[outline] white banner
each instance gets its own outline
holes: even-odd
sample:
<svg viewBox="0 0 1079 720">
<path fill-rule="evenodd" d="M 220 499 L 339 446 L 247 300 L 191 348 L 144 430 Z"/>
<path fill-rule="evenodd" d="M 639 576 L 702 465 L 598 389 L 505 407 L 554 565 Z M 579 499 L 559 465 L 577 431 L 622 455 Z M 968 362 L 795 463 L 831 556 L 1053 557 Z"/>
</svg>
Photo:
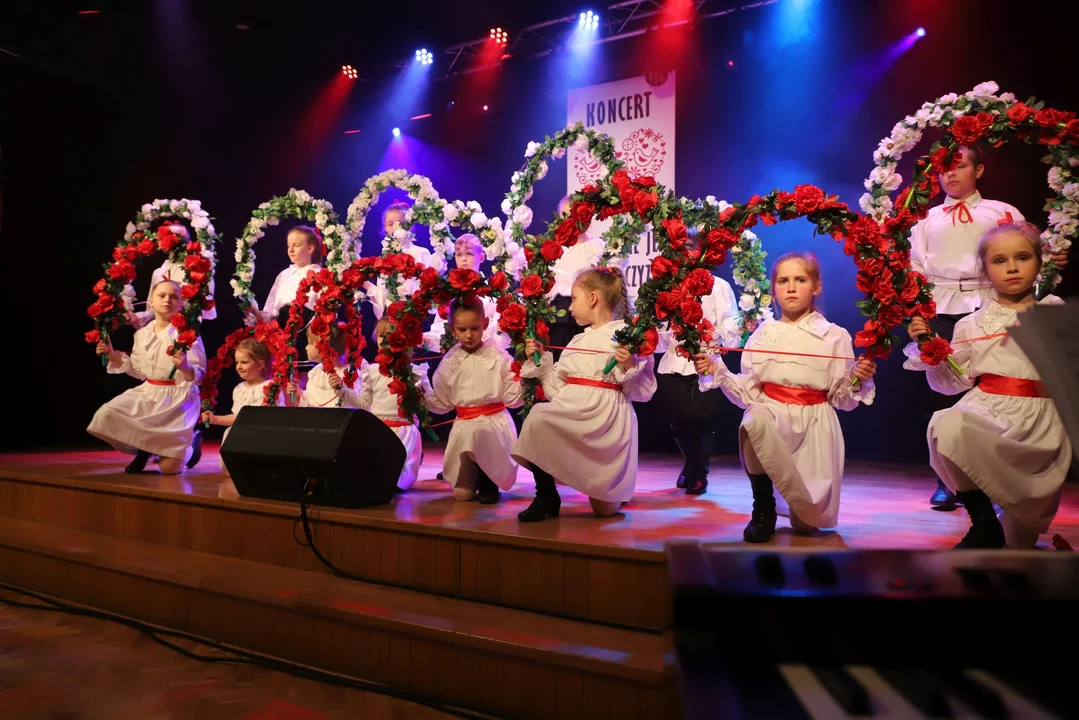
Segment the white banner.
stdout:
<svg viewBox="0 0 1079 720">
<path fill-rule="evenodd" d="M 675 186 L 675 72 L 670 72 L 660 86 L 652 86 L 643 76 L 571 90 L 568 96 L 568 123 L 584 122 L 585 126 L 610 135 L 618 155 L 631 176 L 652 176 L 659 183 L 672 190 Z M 625 271 L 631 302 L 635 299 L 638 287 L 648 278 L 650 262 L 658 254 L 649 226 L 629 260 Z M 600 164 L 591 154 L 571 149 L 567 157 L 568 180 L 567 192 L 572 193 L 599 177 Z M 595 237 L 610 227 L 611 219 L 601 222 L 595 220 L 588 233 Z"/>
</svg>

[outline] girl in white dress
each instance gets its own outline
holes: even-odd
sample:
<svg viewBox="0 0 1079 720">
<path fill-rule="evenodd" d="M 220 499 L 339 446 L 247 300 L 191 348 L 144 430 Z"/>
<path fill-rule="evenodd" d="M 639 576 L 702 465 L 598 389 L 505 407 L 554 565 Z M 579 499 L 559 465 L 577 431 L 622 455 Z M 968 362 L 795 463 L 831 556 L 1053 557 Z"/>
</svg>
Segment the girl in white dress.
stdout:
<svg viewBox="0 0 1079 720">
<path fill-rule="evenodd" d="M 168 354 L 178 332 L 171 324 L 171 317 L 183 307 L 180 285 L 167 279 L 152 287 L 150 303 L 155 320 L 136 331 L 132 351 L 128 354 L 114 351 L 110 341 L 97 343 L 97 353 L 108 357 L 107 371 L 111 374 L 127 374 L 145 382 L 127 391 L 100 407 L 87 429 L 89 433 L 109 443 L 117 450 L 135 455 L 135 459 L 124 470 L 129 473 L 142 472 L 151 455 L 158 455 L 160 472 L 167 475 L 178 474 L 184 466 L 193 467 L 201 457 L 201 434 L 195 435 L 199 406 L 198 384 L 207 364 L 202 340 L 197 338 L 187 353 Z"/>
<path fill-rule="evenodd" d="M 347 365 L 343 330 L 334 322 L 329 329 L 331 346 L 335 354 L 333 373 L 329 373 L 324 369 L 323 358 L 317 346 L 319 339 L 310 325 L 307 329 L 307 341 L 306 352 L 309 359 L 317 364 L 308 373 L 306 385 L 302 392 L 294 381 L 286 385 L 286 398 L 296 397 L 296 403 L 288 402 L 288 406 L 297 405 L 301 407 L 329 407 L 360 408 L 360 393 L 362 385 L 362 375 L 358 376 L 351 389 L 343 381 Z"/>
<path fill-rule="evenodd" d="M 719 388 L 730 401 L 745 411 L 739 430 L 741 463 L 751 481 L 754 512 L 742 535 L 747 542 L 764 543 L 774 536 L 777 518 L 773 486 L 789 507 L 791 528 L 799 532 L 837 526 L 845 455 L 844 441 L 836 410 L 853 410 L 860 403 L 873 403 L 875 364 L 864 358 L 854 360 L 852 338 L 846 330 L 827 321 L 815 308 L 815 298 L 822 290 L 819 261 L 811 252 L 791 252 L 779 258 L 772 268 L 771 291 L 781 311 L 781 318 L 762 323 L 747 342 L 739 376 L 732 374 L 720 360 L 701 354 L 694 357 L 702 391 Z M 796 357 L 752 350 L 813 354 L 847 359 Z"/>
<path fill-rule="evenodd" d="M 402 491 L 409 489 L 417 479 L 423 456 L 422 441 L 417 423 L 402 418 L 399 413 L 398 395 L 390 390 L 391 379 L 381 373 L 378 365 L 365 363 L 361 366 L 360 389 L 358 407 L 376 416 L 394 431 L 406 450 L 406 461 L 396 486 Z M 422 393 L 429 397 L 432 393 L 426 367 L 413 364 L 413 375 Z M 376 323 L 374 339 L 380 347 L 392 328 L 391 320 L 384 317 Z"/>
<path fill-rule="evenodd" d="M 479 272 L 486 255 L 480 239 L 476 235 L 468 233 L 456 239 L 455 246 L 455 264 L 458 269 L 470 269 Z M 498 329 L 499 316 L 496 305 L 496 301 L 489 297 L 478 297 L 478 301 L 482 303 L 487 325 L 482 338 L 485 343 L 492 343 L 500 349 L 507 350 L 511 344 L 510 337 Z M 447 321 L 436 315 L 429 331 L 424 333 L 424 347 L 435 353 L 441 352 L 441 341 L 444 335 Z"/>
<path fill-rule="evenodd" d="M 931 466 L 964 504 L 972 526 L 956 548 L 1029 549 L 1035 546 L 1039 534 L 1047 532 L 1057 510 L 1063 483 L 1072 457 L 1071 446 L 1053 402 L 1046 393 L 1035 369 L 1018 345 L 1005 336 L 967 343 L 961 341 L 1004 332 L 1019 321 L 1019 313 L 1036 304 L 1034 289 L 1042 261 L 1038 228 L 1026 222 L 1007 224 L 989 230 L 978 244 L 978 255 L 983 273 L 995 292 L 984 306 L 956 323 L 952 358 L 966 373 L 959 376 L 946 362 L 932 367 L 922 362 L 915 343 L 907 347 L 907 369 L 925 370 L 933 391 L 951 395 L 966 393 L 954 407 L 934 413 L 927 431 Z M 929 324 L 917 317 L 908 326 L 912 339 L 929 332 Z M 1059 304 L 1063 301 L 1050 294 L 1040 304 Z M 1003 510 L 999 519 L 994 512 L 993 502 Z"/>
<path fill-rule="evenodd" d="M 209 411 L 203 412 L 201 420 L 210 424 L 225 426 L 226 430 L 222 439 L 222 443 L 227 439 L 230 427 L 234 424 L 236 416 L 243 407 L 268 405 L 265 388 L 273 381 L 269 378 L 271 367 L 271 355 L 269 349 L 261 342 L 253 338 L 246 338 L 239 343 L 235 351 L 235 367 L 237 374 L 243 382 L 237 384 L 233 391 L 233 402 L 231 414 L 225 415 L 216 415 Z M 220 471 L 229 474 L 222 459 Z M 276 405 L 283 405 L 283 399 L 279 394 Z"/>
<path fill-rule="evenodd" d="M 428 410 L 440 414 L 456 410 L 456 419 L 451 430 L 443 461 L 443 479 L 451 485 L 457 501 L 469 501 L 478 496 L 480 504 L 498 503 L 501 490 L 510 490 L 516 481 L 518 465 L 509 455 L 517 439 L 516 427 L 507 409 L 522 405 L 522 388 L 511 367 L 512 361 L 506 352 L 485 339 L 490 322 L 480 300 L 454 300 L 450 313 L 451 327 L 457 342 L 446 354 L 433 375 L 433 393 L 427 397 Z"/>
<path fill-rule="evenodd" d="M 253 319 L 268 322 L 277 319 L 280 327 L 284 327 L 288 318 L 287 313 L 296 296 L 301 281 L 312 271 L 320 270 L 322 239 L 316 228 L 302 225 L 290 229 L 287 238 L 287 253 L 292 264 L 280 272 L 276 278 L 261 311 L 256 304 L 247 308 L 245 313 L 253 325 Z M 305 306 L 308 311 L 312 311 L 317 298 L 316 293 L 311 293 Z"/>
<path fill-rule="evenodd" d="M 555 484 L 555 478 L 588 496 L 596 517 L 612 516 L 634 493 L 638 461 L 638 425 L 632 402 L 648 402 L 656 390 L 653 355 L 638 358 L 613 342 L 614 333 L 624 326 L 629 307 L 624 277 L 618 269 L 600 268 L 581 271 L 572 286 L 570 311 L 577 323 L 587 329 L 573 338 L 557 362 L 533 339 L 526 340 L 527 360 L 522 364 L 521 377 L 539 377 L 547 402 L 532 407 L 511 457 L 531 469 L 536 481 L 536 499 L 517 516 L 521 522 L 534 522 L 558 516 L 561 503 Z M 618 363 L 609 374 L 602 373 L 612 354 Z M 530 359 L 538 352 L 543 352 L 539 367 Z"/>
</svg>

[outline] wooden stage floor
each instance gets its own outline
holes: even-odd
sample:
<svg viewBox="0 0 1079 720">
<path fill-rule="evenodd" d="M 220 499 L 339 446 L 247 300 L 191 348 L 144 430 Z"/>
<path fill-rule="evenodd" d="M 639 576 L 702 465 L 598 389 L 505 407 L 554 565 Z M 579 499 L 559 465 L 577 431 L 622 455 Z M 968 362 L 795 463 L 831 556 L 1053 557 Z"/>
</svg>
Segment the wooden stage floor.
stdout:
<svg viewBox="0 0 1079 720">
<path fill-rule="evenodd" d="M 692 498 L 672 486 L 682 463 L 674 455 L 642 455 L 635 499 L 620 514 L 604 520 L 593 518 L 586 497 L 561 485 L 563 504 L 560 518 L 534 524 L 520 524 L 515 517 L 531 500 L 534 485 L 530 473 L 522 469 L 517 484 L 496 507 L 454 501 L 446 484 L 435 478 L 441 467 L 441 447 L 429 447 L 421 471 L 422 480 L 387 506 L 356 511 L 333 511 L 379 520 L 517 537 L 531 541 L 582 544 L 633 551 L 661 552 L 666 540 L 684 538 L 717 543 L 744 544 L 740 538 L 752 504 L 747 481 L 735 458 L 714 457 L 708 494 Z M 940 549 L 951 547 L 965 533 L 968 523 L 965 511 L 939 512 L 929 508 L 928 502 L 935 480 L 926 466 L 848 464 L 843 486 L 839 528 L 806 536 L 792 534 L 784 517 L 771 544 L 779 548 Z M 126 476 L 121 470 L 130 457 L 109 450 L 0 455 L 0 473 L 30 479 L 99 487 L 116 486 L 158 496 L 185 495 L 211 501 L 216 497 L 226 507 L 253 502 L 239 497 L 230 480 L 218 471 L 217 447 L 208 444 L 199 466 L 181 476 L 165 477 L 154 472 Z M 1060 510 L 1050 531 L 1038 544 L 1047 549 L 1056 533 L 1073 546 L 1079 546 L 1079 486 L 1066 484 Z"/>
</svg>

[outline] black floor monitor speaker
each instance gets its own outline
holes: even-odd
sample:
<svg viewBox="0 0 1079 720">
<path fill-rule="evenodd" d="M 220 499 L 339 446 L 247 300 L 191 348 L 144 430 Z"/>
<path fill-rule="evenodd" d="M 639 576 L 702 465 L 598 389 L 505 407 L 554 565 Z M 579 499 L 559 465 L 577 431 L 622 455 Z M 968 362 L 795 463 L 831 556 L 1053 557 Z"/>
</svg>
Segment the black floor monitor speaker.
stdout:
<svg viewBox="0 0 1079 720">
<path fill-rule="evenodd" d="M 315 492 L 306 499 L 309 504 L 348 508 L 361 508 L 387 504 L 394 496 L 396 485 L 406 459 L 406 451 L 401 441 L 385 423 L 366 411 L 342 408 L 294 408 L 250 406 L 241 409 L 219 452 L 240 496 L 300 503 L 308 481 L 314 479 Z"/>
</svg>

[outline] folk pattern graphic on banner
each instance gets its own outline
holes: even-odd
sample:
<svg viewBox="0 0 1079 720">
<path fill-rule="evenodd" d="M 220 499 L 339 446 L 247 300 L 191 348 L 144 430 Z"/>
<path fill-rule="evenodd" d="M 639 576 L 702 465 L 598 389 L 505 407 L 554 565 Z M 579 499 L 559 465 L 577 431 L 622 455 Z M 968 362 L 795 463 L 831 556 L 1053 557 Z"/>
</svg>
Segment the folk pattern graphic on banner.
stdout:
<svg viewBox="0 0 1079 720">
<path fill-rule="evenodd" d="M 610 135 L 614 142 L 619 159 L 626 163 L 626 169 L 632 177 L 649 175 L 668 188 L 675 188 L 675 73 L 671 72 L 664 77 L 659 85 L 650 84 L 649 80 L 656 81 L 656 76 L 630 78 L 571 90 L 568 95 L 568 123 L 583 122 L 585 126 Z M 635 299 L 638 287 L 648 278 L 650 261 L 658 254 L 649 226 L 624 269 L 631 299 Z M 569 151 L 567 166 L 567 192 L 574 192 L 600 176 L 602 165 L 586 151 L 574 148 Z M 597 236 L 608 229 L 612 220 L 593 221 L 589 235 Z"/>
</svg>

